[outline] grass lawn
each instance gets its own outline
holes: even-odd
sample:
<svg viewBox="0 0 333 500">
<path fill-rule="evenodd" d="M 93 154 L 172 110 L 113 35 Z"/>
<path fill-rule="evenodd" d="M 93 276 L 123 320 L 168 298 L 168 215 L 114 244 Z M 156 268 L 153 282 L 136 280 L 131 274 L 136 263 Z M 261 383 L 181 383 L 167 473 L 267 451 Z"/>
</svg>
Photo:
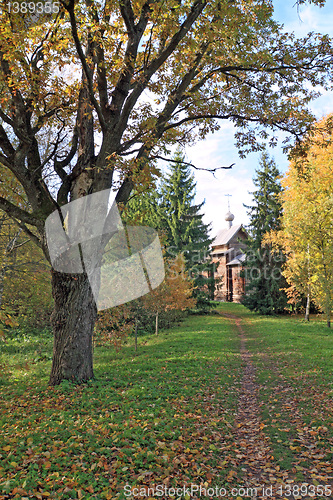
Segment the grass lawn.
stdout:
<svg viewBox="0 0 333 500">
<path fill-rule="evenodd" d="M 139 348 L 136 356 L 132 340 L 118 353 L 111 347 L 95 348 L 95 381 L 81 386 L 63 383 L 57 388 L 47 387 L 53 341 L 45 331 L 42 336 L 27 335 L 22 340 L 19 334 L 2 346 L 2 362 L 7 365 L 0 388 L 1 407 L 0 422 L 0 498 L 52 498 L 56 499 L 95 498 L 124 498 L 124 486 L 164 484 L 170 486 L 211 481 L 213 476 L 222 484 L 230 468 L 221 458 L 219 448 L 222 437 L 230 435 L 237 404 L 238 384 L 240 376 L 239 342 L 229 322 L 217 315 L 203 317 L 191 316 L 179 327 L 157 335 L 139 337 Z"/>
<path fill-rule="evenodd" d="M 195 484 L 230 487 L 241 481 L 243 464 L 238 460 L 234 445 L 235 419 L 243 371 L 240 354 L 240 339 L 232 320 L 213 314 L 188 317 L 181 325 L 159 335 L 139 336 L 139 352 L 135 356 L 133 338 L 117 353 L 112 346 L 98 347 L 95 351 L 95 381 L 78 387 L 66 382 L 55 388 L 49 388 L 47 384 L 51 361 L 52 341 L 49 332 L 13 332 L 7 342 L 1 344 L 0 427 L 0 500 L 12 498 L 63 499 L 125 499 L 124 486 L 146 488 L 162 484 L 168 487 Z M 332 473 L 333 441 L 332 374 L 333 333 L 320 321 L 305 323 L 301 318 L 283 317 L 264 317 L 253 314 L 238 304 L 222 304 L 218 310 L 241 317 L 260 390 L 258 400 L 264 433 L 269 437 L 276 471 L 292 471 L 300 482 L 310 479 L 313 484 L 325 484 Z"/>
<path fill-rule="evenodd" d="M 282 469 L 289 471 L 293 469 L 299 482 L 309 479 L 313 484 L 333 481 L 333 331 L 327 328 L 325 318 L 314 317 L 309 323 L 301 317 L 277 317 L 261 316 L 250 312 L 242 306 L 235 304 L 225 304 L 222 309 L 242 318 L 247 338 L 247 347 L 252 354 L 254 363 L 257 368 L 256 378 L 260 386 L 260 409 L 262 420 L 265 425 L 264 432 L 269 436 L 275 459 Z"/>
</svg>

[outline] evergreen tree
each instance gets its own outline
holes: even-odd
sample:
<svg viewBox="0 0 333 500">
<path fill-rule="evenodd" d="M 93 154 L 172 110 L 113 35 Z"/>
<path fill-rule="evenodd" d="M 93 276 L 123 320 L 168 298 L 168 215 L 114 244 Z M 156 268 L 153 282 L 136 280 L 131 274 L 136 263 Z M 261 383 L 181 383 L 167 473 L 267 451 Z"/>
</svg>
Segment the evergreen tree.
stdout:
<svg viewBox="0 0 333 500">
<path fill-rule="evenodd" d="M 265 234 L 272 230 L 278 230 L 280 226 L 280 218 L 282 214 L 282 207 L 279 195 L 282 189 L 279 179 L 280 174 L 273 159 L 269 157 L 268 153 L 264 151 L 259 162 L 259 167 L 253 180 L 256 190 L 252 193 L 254 206 L 246 206 L 250 220 L 248 228 L 249 237 L 246 252 L 247 256 L 245 268 L 246 292 L 242 302 L 247 307 L 262 314 L 272 314 L 283 312 L 287 304 L 287 297 L 283 289 L 286 285 L 281 269 L 285 259 L 281 252 L 273 251 L 270 244 L 263 242 Z"/>
<path fill-rule="evenodd" d="M 182 252 L 185 262 L 185 267 L 189 274 L 194 280 L 196 288 L 194 294 L 199 309 L 208 309 L 214 292 L 214 282 L 213 277 L 205 277 L 205 274 L 211 275 L 212 267 L 209 256 L 209 248 L 212 240 L 209 236 L 210 224 L 204 224 L 200 211 L 205 202 L 194 205 L 196 183 L 190 169 L 184 162 L 184 156 L 178 151 L 174 157 L 174 161 L 169 166 L 169 174 L 163 178 L 159 187 L 159 205 L 158 209 L 161 229 L 166 233 L 166 252 L 168 257 L 173 258 Z"/>
<path fill-rule="evenodd" d="M 161 223 L 159 215 L 158 202 L 159 195 L 155 187 L 151 186 L 144 190 L 145 191 L 134 190 L 125 208 L 123 216 L 123 221 L 127 224 L 149 226 L 159 230 Z"/>
<path fill-rule="evenodd" d="M 169 173 L 163 177 L 157 189 L 150 188 L 144 192 L 135 192 L 126 207 L 126 219 L 129 224 L 137 223 L 151 226 L 158 230 L 165 248 L 167 261 L 174 261 L 181 253 L 184 258 L 185 269 L 190 278 L 194 279 L 196 305 L 198 309 L 204 310 L 210 308 L 210 301 L 214 296 L 214 285 L 213 270 L 209 255 L 209 248 L 212 241 L 209 236 L 210 224 L 204 224 L 202 220 L 203 216 L 200 211 L 205 202 L 198 205 L 194 204 L 196 184 L 190 169 L 184 162 L 184 156 L 178 151 L 169 166 Z"/>
</svg>

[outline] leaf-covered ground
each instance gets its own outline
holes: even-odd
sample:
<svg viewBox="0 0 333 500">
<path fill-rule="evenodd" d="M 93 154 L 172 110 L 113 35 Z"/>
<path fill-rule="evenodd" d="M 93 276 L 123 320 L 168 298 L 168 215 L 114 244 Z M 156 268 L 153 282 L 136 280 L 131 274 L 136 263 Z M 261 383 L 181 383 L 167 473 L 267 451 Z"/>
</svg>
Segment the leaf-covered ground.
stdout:
<svg viewBox="0 0 333 500">
<path fill-rule="evenodd" d="M 0 388 L 0 499 L 105 499 L 128 498 L 131 488 L 138 498 L 167 498 L 174 488 L 201 487 L 201 498 L 206 493 L 212 498 L 222 498 L 254 498 L 253 488 L 257 488 L 257 498 L 333 498 L 327 487 L 332 483 L 333 429 L 332 406 L 332 361 L 333 335 L 319 322 L 306 323 L 290 318 L 264 318 L 249 313 L 241 306 L 231 304 L 220 307 L 219 312 L 235 315 L 238 319 L 218 315 L 189 317 L 181 326 L 154 336 L 139 337 L 139 350 L 135 356 L 132 340 L 117 354 L 112 347 L 98 347 L 95 353 L 96 381 L 78 387 L 65 382 L 57 388 L 47 388 L 52 343 L 49 334 L 14 335 L 2 346 L 2 384 Z M 199 498 L 199 493 L 184 489 L 183 498 Z"/>
<path fill-rule="evenodd" d="M 333 346 L 332 335 L 326 328 L 318 324 L 309 324 L 290 318 L 265 318 L 252 315 L 239 306 L 228 305 L 229 314 L 223 313 L 236 325 L 241 341 L 241 354 L 243 365 L 243 377 L 235 425 L 238 431 L 235 435 L 236 467 L 235 479 L 240 483 L 261 493 L 262 498 L 333 498 L 333 472 L 332 459 L 333 455 L 332 360 L 330 350 Z M 237 315 L 229 313 L 234 309 Z"/>
</svg>

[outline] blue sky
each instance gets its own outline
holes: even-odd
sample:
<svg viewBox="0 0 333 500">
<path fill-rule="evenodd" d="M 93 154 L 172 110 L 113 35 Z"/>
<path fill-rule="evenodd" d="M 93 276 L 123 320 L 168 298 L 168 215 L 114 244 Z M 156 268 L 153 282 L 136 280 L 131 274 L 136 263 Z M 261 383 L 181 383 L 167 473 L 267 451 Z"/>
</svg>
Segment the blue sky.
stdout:
<svg viewBox="0 0 333 500">
<path fill-rule="evenodd" d="M 234 143 L 234 128 L 229 122 L 222 123 L 221 129 L 195 145 L 186 149 L 187 159 L 200 168 L 213 168 L 218 166 L 235 164 L 232 170 L 221 170 L 216 172 L 215 179 L 210 173 L 201 171 L 193 171 L 197 182 L 197 190 L 196 203 L 201 203 L 205 198 L 205 204 L 202 209 L 205 223 L 212 222 L 212 236 L 227 225 L 224 219 L 227 208 L 227 199 L 226 194 L 231 194 L 230 202 L 231 210 L 235 216 L 234 224 L 248 224 L 248 218 L 243 203 L 251 205 L 251 197 L 250 193 L 254 188 L 252 181 L 255 170 L 258 166 L 259 154 L 251 153 L 244 159 L 239 158 Z M 275 0 L 275 19 L 284 24 L 285 31 L 294 31 L 299 38 L 311 31 L 328 34 L 333 37 L 333 5 L 331 0 L 327 0 L 327 6 L 320 8 L 313 6 L 302 6 L 298 13 L 294 5 L 296 0 Z M 333 91 L 314 101 L 311 107 L 318 119 L 333 111 Z M 282 150 L 282 143 L 268 152 L 274 157 L 280 171 L 284 173 L 288 166 L 288 161 Z"/>
</svg>

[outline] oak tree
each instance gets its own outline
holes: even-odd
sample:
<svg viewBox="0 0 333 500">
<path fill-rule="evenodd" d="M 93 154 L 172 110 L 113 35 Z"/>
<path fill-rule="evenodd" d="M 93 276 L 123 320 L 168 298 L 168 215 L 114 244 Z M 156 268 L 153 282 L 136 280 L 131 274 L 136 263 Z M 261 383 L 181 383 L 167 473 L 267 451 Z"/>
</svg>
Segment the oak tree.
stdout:
<svg viewBox="0 0 333 500">
<path fill-rule="evenodd" d="M 328 36 L 312 34 L 298 40 L 274 21 L 271 2 L 236 0 L 117 0 L 62 0 L 59 13 L 42 15 L 36 22 L 26 6 L 16 13 L 2 0 L 0 6 L 1 31 L 0 36 L 0 163 L 21 182 L 30 205 L 27 211 L 4 196 L 0 196 L 0 208 L 16 219 L 21 228 L 49 255 L 45 235 L 45 219 L 64 205 L 88 194 L 111 188 L 116 190 L 116 202 L 122 208 L 135 186 L 149 182 L 154 171 L 151 166 L 155 158 L 167 155 L 170 146 L 200 139 L 218 128 L 220 120 L 231 120 L 237 128 L 236 140 L 241 153 L 260 148 L 258 141 L 276 142 L 275 131 L 284 130 L 299 138 L 308 126 L 312 118 L 305 108 L 315 93 L 310 86 L 326 85 L 332 70 L 332 45 Z M 53 269 L 52 282 L 55 309 L 53 315 L 54 353 L 50 384 L 58 384 L 63 379 L 85 381 L 93 377 L 92 336 L 97 310 L 87 274 L 61 273 Z"/>
</svg>

